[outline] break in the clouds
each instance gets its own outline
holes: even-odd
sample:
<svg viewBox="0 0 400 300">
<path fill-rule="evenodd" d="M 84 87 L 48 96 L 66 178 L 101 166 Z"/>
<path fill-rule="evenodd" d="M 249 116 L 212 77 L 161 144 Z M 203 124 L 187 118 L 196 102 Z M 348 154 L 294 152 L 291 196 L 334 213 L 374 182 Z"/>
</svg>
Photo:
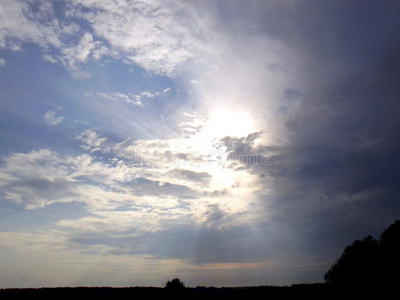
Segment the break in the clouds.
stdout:
<svg viewBox="0 0 400 300">
<path fill-rule="evenodd" d="M 398 189 L 399 173 L 399 123 L 398 119 L 400 22 L 396 12 L 400 9 L 398 1 L 216 1 L 85 1 L 5 0 L 0 3 L 0 120 L 1 124 L 0 167 L 0 287 L 108 285 L 161 285 L 171 276 L 179 276 L 189 285 L 258 285 L 321 281 L 324 273 L 348 243 L 367 234 L 380 232 L 399 217 Z"/>
</svg>

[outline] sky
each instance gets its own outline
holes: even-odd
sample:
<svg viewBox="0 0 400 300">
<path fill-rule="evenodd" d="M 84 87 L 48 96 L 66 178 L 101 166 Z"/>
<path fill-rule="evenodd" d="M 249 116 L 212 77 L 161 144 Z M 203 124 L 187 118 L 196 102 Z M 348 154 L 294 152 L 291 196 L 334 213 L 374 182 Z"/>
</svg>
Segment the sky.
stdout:
<svg viewBox="0 0 400 300">
<path fill-rule="evenodd" d="M 172 277 L 179 277 L 189 286 L 285 285 L 323 281 L 323 276 L 348 244 L 369 234 L 377 236 L 400 216 L 400 121 L 398 116 L 400 87 L 400 2 L 363 0 L 229 0 L 180 1 L 80 0 L 0 0 L 0 288 L 55 286 L 162 286 Z"/>
</svg>

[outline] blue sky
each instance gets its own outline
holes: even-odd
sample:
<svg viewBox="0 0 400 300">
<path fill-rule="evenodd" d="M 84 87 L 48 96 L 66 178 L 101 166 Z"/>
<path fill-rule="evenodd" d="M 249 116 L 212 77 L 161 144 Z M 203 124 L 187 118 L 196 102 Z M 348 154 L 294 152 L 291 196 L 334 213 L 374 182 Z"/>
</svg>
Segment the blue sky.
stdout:
<svg viewBox="0 0 400 300">
<path fill-rule="evenodd" d="M 367 234 L 377 234 L 399 217 L 398 192 L 398 77 L 399 18 L 395 13 L 400 4 L 395 1 L 251 1 L 99 1 L 3 0 L 0 5 L 0 253 L 0 287 L 162 285 L 175 275 L 189 285 L 229 286 L 286 284 L 322 281 L 324 273 L 348 243 Z"/>
</svg>

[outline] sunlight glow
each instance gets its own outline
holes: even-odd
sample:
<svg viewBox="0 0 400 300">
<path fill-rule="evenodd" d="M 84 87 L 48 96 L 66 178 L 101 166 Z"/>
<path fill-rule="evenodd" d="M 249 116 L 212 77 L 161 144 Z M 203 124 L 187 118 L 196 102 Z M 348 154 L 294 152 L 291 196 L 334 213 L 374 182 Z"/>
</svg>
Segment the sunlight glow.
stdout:
<svg viewBox="0 0 400 300">
<path fill-rule="evenodd" d="M 244 137 L 253 132 L 256 131 L 255 123 L 251 115 L 248 111 L 243 111 L 228 109 L 218 109 L 210 112 L 208 121 L 205 123 L 204 133 L 212 137 L 218 138 L 222 138 L 226 136 L 237 137 Z"/>
<path fill-rule="evenodd" d="M 185 165 L 185 169 L 197 172 L 206 172 L 212 176 L 209 186 L 204 188 L 209 190 L 209 192 L 218 191 L 229 191 L 229 195 L 222 194 L 212 200 L 207 200 L 221 205 L 232 213 L 246 210 L 250 202 L 252 197 L 250 196 L 255 189 L 255 182 L 257 179 L 245 170 L 240 171 L 232 168 L 231 165 L 239 162 L 226 159 L 228 154 L 226 145 L 221 140 L 226 137 L 234 139 L 245 138 L 250 134 L 258 131 L 255 120 L 251 113 L 247 111 L 230 108 L 217 108 L 210 111 L 204 119 L 201 130 L 189 138 L 183 140 L 182 151 L 187 151 L 190 153 L 198 153 L 200 157 L 209 157 L 208 161 L 197 164 L 191 164 Z M 197 118 L 193 117 L 192 123 L 197 123 Z"/>
</svg>

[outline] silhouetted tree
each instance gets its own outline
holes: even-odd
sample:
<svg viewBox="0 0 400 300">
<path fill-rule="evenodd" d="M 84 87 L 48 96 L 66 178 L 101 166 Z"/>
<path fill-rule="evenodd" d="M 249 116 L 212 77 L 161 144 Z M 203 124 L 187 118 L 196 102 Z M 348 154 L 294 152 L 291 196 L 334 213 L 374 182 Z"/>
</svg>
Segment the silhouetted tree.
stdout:
<svg viewBox="0 0 400 300">
<path fill-rule="evenodd" d="M 387 253 L 395 253 L 399 254 L 400 248 L 400 220 L 397 220 L 395 223 L 390 226 L 381 234 L 380 239 L 380 247 L 381 245 L 383 251 Z"/>
<path fill-rule="evenodd" d="M 380 277 L 381 281 L 392 286 L 400 284 L 400 221 L 398 220 L 383 232 L 380 237 L 380 247 L 381 257 L 380 261 L 381 267 Z"/>
<path fill-rule="evenodd" d="M 341 256 L 325 275 L 326 282 L 338 285 L 358 285 L 372 282 L 379 265 L 378 260 L 379 243 L 372 236 L 368 236 L 362 240 L 355 240 L 352 245 L 347 246 Z"/>
<path fill-rule="evenodd" d="M 393 287 L 400 283 L 399 275 L 400 271 L 400 221 L 397 221 L 382 233 L 379 240 L 376 240 L 370 235 L 361 240 L 356 240 L 351 245 L 347 246 L 340 257 L 325 274 L 325 279 L 327 283 L 338 286 L 365 286 L 373 287 L 385 285 Z"/>
<path fill-rule="evenodd" d="M 175 278 L 169 281 L 168 281 L 165 287 L 166 289 L 177 290 L 181 290 L 185 289 L 185 285 L 184 284 L 179 278 Z"/>
</svg>

